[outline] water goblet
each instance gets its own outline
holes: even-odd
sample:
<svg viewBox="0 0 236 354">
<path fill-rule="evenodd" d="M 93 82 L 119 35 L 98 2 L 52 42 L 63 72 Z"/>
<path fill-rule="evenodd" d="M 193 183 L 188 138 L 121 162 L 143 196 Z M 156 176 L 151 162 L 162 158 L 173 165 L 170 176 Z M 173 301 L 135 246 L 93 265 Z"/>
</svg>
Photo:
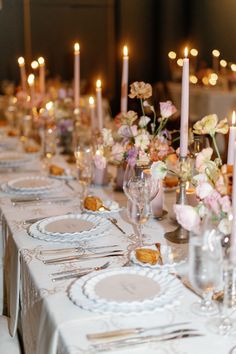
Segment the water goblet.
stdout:
<svg viewBox="0 0 236 354">
<path fill-rule="evenodd" d="M 218 311 L 217 305 L 212 301 L 212 295 L 214 290 L 222 284 L 222 251 L 220 237 L 216 229 L 210 228 L 199 234 L 190 233 L 189 252 L 189 279 L 193 287 L 197 292 L 201 293 L 203 297 L 201 301 L 192 305 L 192 310 L 196 315 L 210 316 L 216 314 Z"/>
</svg>

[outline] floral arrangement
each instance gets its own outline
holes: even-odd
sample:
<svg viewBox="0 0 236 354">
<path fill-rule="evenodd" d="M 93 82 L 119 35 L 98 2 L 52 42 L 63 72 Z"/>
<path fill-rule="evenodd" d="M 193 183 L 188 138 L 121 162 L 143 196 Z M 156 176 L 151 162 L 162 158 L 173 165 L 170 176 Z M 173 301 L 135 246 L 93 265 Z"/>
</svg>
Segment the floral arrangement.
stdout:
<svg viewBox="0 0 236 354">
<path fill-rule="evenodd" d="M 157 116 L 154 106 L 148 101 L 152 95 L 152 85 L 142 82 L 134 82 L 130 87 L 130 91 L 129 98 L 140 100 L 142 115 L 139 117 L 135 111 L 130 110 L 126 113 L 121 113 L 114 119 L 118 130 L 113 136 L 110 129 L 103 129 L 100 138 L 99 145 L 104 147 L 102 153 L 95 156 L 95 164 L 97 167 L 105 166 L 107 159 L 117 164 L 121 164 L 125 162 L 133 166 L 137 164 L 141 166 L 150 164 L 156 161 L 162 160 L 170 154 L 175 152 L 171 145 L 172 140 L 171 133 L 165 128 L 168 120 L 177 110 L 170 101 L 160 103 L 160 117 Z M 150 116 L 145 113 L 148 111 Z"/>
<path fill-rule="evenodd" d="M 215 150 L 216 158 L 213 160 L 213 155 L 214 151 L 211 147 L 204 149 L 197 155 L 194 168 L 195 172 L 193 177 L 190 178 L 191 182 L 196 189 L 196 195 L 199 201 L 198 205 L 194 207 L 187 205 L 174 204 L 174 209 L 178 223 L 182 225 L 187 230 L 196 232 L 200 231 L 203 220 L 210 217 L 211 221 L 218 227 L 219 231 L 226 235 L 230 233 L 232 216 L 231 215 L 231 209 L 232 209 L 230 196 L 232 187 L 231 185 L 230 172 L 232 174 L 227 165 L 222 165 L 222 160 L 220 156 L 215 137 L 216 133 L 226 134 L 228 131 L 228 124 L 226 118 L 218 122 L 218 117 L 214 114 L 203 118 L 193 126 L 193 132 L 196 134 L 208 134 L 212 139 Z M 161 178 L 165 177 L 165 176 L 168 171 L 168 164 L 163 162 L 158 162 L 152 166 L 155 173 Z"/>
</svg>

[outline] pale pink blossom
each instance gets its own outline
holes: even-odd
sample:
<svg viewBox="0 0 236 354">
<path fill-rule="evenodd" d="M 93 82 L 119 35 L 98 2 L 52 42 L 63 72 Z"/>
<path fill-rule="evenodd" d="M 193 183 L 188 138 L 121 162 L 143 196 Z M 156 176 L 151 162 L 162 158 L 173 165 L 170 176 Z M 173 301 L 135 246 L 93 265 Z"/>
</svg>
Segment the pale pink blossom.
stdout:
<svg viewBox="0 0 236 354">
<path fill-rule="evenodd" d="M 231 210 L 231 203 L 230 199 L 228 195 L 225 195 L 225 196 L 219 199 L 219 202 L 222 208 L 222 211 L 226 213 L 229 213 Z"/>
<path fill-rule="evenodd" d="M 176 218 L 179 224 L 184 228 L 189 231 L 199 232 L 200 222 L 200 218 L 195 208 L 189 205 L 183 205 L 175 204 L 173 208 L 176 215 Z"/>
<path fill-rule="evenodd" d="M 200 183 L 196 188 L 196 195 L 201 199 L 203 199 L 207 197 L 213 192 L 213 188 L 212 185 L 207 182 L 202 182 L 204 183 Z"/>
<path fill-rule="evenodd" d="M 214 213 L 218 215 L 220 212 L 220 207 L 219 200 L 221 197 L 221 196 L 217 191 L 213 189 L 212 193 L 204 199 L 204 203 L 206 207 L 212 210 L 213 212 Z"/>
<path fill-rule="evenodd" d="M 106 168 L 107 162 L 106 158 L 101 154 L 95 154 L 94 159 L 94 163 L 96 167 L 97 168 L 101 170 Z"/>
<path fill-rule="evenodd" d="M 168 118 L 172 115 L 177 111 L 176 107 L 173 105 L 171 101 L 167 101 L 165 102 L 160 102 L 160 112 L 162 117 L 164 118 Z"/>
<path fill-rule="evenodd" d="M 199 153 L 198 154 L 196 158 L 196 168 L 198 172 L 203 173 L 204 173 L 206 169 L 212 161 L 211 160 L 212 155 L 213 153 L 213 149 L 209 147 L 204 149 Z"/>
<path fill-rule="evenodd" d="M 121 144 L 117 143 L 115 143 L 112 148 L 112 152 L 111 152 L 113 156 L 114 160 L 118 161 L 116 162 L 121 162 L 123 160 L 124 156 L 124 148 Z"/>
<path fill-rule="evenodd" d="M 135 146 L 136 148 L 140 148 L 142 150 L 146 150 L 148 147 L 150 143 L 150 140 L 148 132 L 144 131 L 142 132 L 140 133 L 142 134 L 138 134 L 135 138 Z"/>
<path fill-rule="evenodd" d="M 129 138 L 133 137 L 137 135 L 137 126 L 135 125 L 130 126 L 126 125 L 122 125 L 118 130 L 118 134 L 123 137 L 125 138 Z"/>
</svg>

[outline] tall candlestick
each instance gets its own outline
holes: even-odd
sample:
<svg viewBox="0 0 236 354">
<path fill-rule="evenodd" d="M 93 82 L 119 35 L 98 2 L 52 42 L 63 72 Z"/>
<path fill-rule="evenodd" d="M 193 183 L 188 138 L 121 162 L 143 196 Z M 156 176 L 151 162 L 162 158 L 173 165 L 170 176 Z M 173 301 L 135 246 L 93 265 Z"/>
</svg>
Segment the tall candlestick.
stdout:
<svg viewBox="0 0 236 354">
<path fill-rule="evenodd" d="M 30 88 L 31 106 L 32 104 L 32 107 L 34 103 L 35 89 L 34 85 L 35 77 L 33 74 L 30 74 L 28 77 L 28 84 Z"/>
<path fill-rule="evenodd" d="M 39 84 L 40 92 L 43 96 L 45 93 L 45 61 L 43 57 L 39 57 L 38 59 L 39 67 Z"/>
<path fill-rule="evenodd" d="M 188 50 L 189 49 L 185 48 L 185 58 L 183 59 L 182 80 L 182 86 L 181 107 L 181 114 L 180 135 L 180 156 L 182 157 L 186 157 L 188 152 L 188 132 L 189 110 L 189 59 L 187 58 L 188 54 Z"/>
<path fill-rule="evenodd" d="M 236 141 L 236 125 L 235 127 L 236 120 L 235 111 L 233 111 L 232 116 L 232 124 L 229 130 L 228 150 L 227 160 L 227 164 L 229 165 L 233 165 L 234 163 L 234 145 Z"/>
<path fill-rule="evenodd" d="M 128 65 L 129 61 L 128 52 L 128 47 L 126 46 L 124 46 L 123 51 L 123 64 L 122 73 L 121 92 L 121 109 L 120 107 L 121 112 L 125 113 L 127 112 L 128 100 Z"/>
<path fill-rule="evenodd" d="M 234 143 L 234 160 L 233 177 L 233 181 L 232 200 L 232 209 L 233 219 L 232 223 L 231 240 L 230 245 L 231 243 L 230 255 L 230 259 L 233 264 L 236 265 L 236 143 Z"/>
<path fill-rule="evenodd" d="M 25 61 L 23 57 L 19 57 L 18 59 L 18 63 L 20 68 L 21 82 L 22 90 L 26 92 L 27 91 L 26 86 L 26 74 L 25 65 Z"/>
<path fill-rule="evenodd" d="M 75 43 L 74 46 L 74 106 L 75 108 L 79 108 L 80 96 L 80 47 L 79 43 Z"/>
<path fill-rule="evenodd" d="M 101 131 L 103 127 L 103 119 L 102 102 L 102 92 L 101 81 L 99 78 L 96 82 L 96 97 L 97 113 L 98 127 L 99 131 Z"/>
<path fill-rule="evenodd" d="M 89 97 L 89 106 L 90 112 L 91 126 L 92 130 L 95 130 L 96 126 L 95 115 L 95 104 L 94 97 L 90 96 L 92 97 Z"/>
</svg>

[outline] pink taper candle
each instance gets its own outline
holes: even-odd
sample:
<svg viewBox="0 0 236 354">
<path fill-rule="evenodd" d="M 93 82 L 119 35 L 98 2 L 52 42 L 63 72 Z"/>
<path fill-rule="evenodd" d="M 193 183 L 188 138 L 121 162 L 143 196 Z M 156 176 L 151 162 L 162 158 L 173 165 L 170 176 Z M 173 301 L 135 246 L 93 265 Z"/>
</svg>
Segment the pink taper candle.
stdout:
<svg viewBox="0 0 236 354">
<path fill-rule="evenodd" d="M 181 113 L 180 134 L 180 156 L 182 157 L 186 157 L 188 152 L 188 132 L 189 110 L 189 59 L 187 58 L 188 54 L 188 50 L 189 49 L 185 48 L 185 58 L 183 59 L 182 80 L 182 86 L 181 107 Z"/>
<path fill-rule="evenodd" d="M 26 92 L 27 91 L 26 86 L 26 74 L 25 65 L 25 61 L 23 57 L 19 57 L 18 59 L 18 63 L 20 68 L 21 82 L 21 84 L 22 90 Z"/>
<path fill-rule="evenodd" d="M 43 96 L 45 93 L 45 61 L 43 57 L 39 57 L 38 59 L 39 67 L 39 84 L 40 92 Z"/>
<path fill-rule="evenodd" d="M 128 47 L 126 46 L 124 46 L 123 51 L 123 64 L 122 73 L 121 92 L 121 104 L 120 111 L 124 113 L 128 112 L 127 111 L 128 101 L 128 65 L 129 61 L 128 52 Z"/>
<path fill-rule="evenodd" d="M 95 110 L 94 97 L 90 96 L 89 99 L 89 106 L 90 112 L 91 126 L 92 130 L 95 130 L 96 126 L 95 115 Z"/>
<path fill-rule="evenodd" d="M 234 145 L 236 141 L 236 125 L 235 127 L 236 120 L 235 111 L 233 111 L 232 118 L 232 124 L 229 130 L 228 150 L 227 160 L 227 164 L 229 165 L 233 165 L 234 163 Z"/>
<path fill-rule="evenodd" d="M 231 242 L 230 257 L 231 261 L 235 266 L 236 264 L 236 143 L 234 143 L 234 158 L 233 177 L 233 181 L 232 200 L 232 208 L 233 218 L 232 225 L 231 238 Z"/>
<path fill-rule="evenodd" d="M 79 43 L 75 43 L 74 48 L 74 107 L 77 108 L 79 107 L 80 95 L 80 48 Z"/>
<path fill-rule="evenodd" d="M 102 102 L 102 94 L 101 81 L 99 78 L 96 83 L 96 98 L 97 114 L 98 128 L 101 133 L 103 126 L 103 119 Z"/>
</svg>

